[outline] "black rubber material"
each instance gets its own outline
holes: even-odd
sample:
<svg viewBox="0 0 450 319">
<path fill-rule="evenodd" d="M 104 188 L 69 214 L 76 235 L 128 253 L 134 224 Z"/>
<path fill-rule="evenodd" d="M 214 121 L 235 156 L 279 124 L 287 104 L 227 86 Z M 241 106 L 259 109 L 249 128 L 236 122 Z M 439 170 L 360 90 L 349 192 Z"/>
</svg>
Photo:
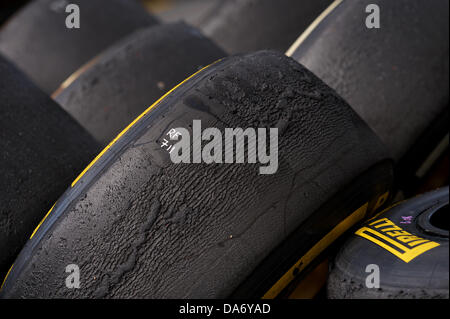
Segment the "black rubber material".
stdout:
<svg viewBox="0 0 450 319">
<path fill-rule="evenodd" d="M 1 297 L 122 298 L 200 298 L 225 297 L 231 295 L 269 254 L 341 189 L 363 173 L 386 159 L 386 152 L 381 142 L 343 100 L 301 65 L 279 53 L 264 51 L 247 55 L 227 58 L 206 68 L 183 83 L 121 135 L 68 191 L 61 198 L 35 235 L 25 246 L 5 282 Z M 189 130 L 194 119 L 201 119 L 203 128 L 216 127 L 223 132 L 224 128 L 279 127 L 279 169 L 274 175 L 260 175 L 258 164 L 173 164 L 160 144 L 171 127 L 183 127 Z M 74 263 L 79 265 L 82 280 L 80 289 L 66 289 L 65 284 L 65 266 Z M 315 236 L 315 227 L 322 228 L 317 222 L 309 231 Z"/>
<path fill-rule="evenodd" d="M 440 189 L 403 202 L 370 221 L 367 224 L 383 218 L 387 218 L 406 231 L 421 238 L 430 240 L 440 245 L 424 252 L 408 262 L 402 260 L 387 250 L 363 237 L 353 235 L 342 248 L 335 260 L 328 282 L 328 297 L 333 298 L 444 298 L 449 298 L 449 258 L 448 219 L 449 187 Z M 370 274 L 365 272 L 366 266 L 370 264 L 375 264 L 379 266 L 380 274 L 380 288 L 366 288 L 366 277 Z M 443 225 L 448 229 L 435 229 L 435 226 L 430 226 L 430 218 L 432 224 Z M 413 216 L 411 224 L 405 224 L 404 217 Z M 433 221 L 435 217 L 444 217 L 443 220 Z"/>
<path fill-rule="evenodd" d="M 199 69 L 225 56 L 226 53 L 209 40 L 200 34 L 198 30 L 183 23 L 178 23 L 152 27 L 135 32 L 124 40 L 109 49 L 96 59 L 95 64 L 86 71 L 69 86 L 53 97 L 102 144 L 107 144 L 123 129 L 133 120 L 168 90 Z"/>
<path fill-rule="evenodd" d="M 292 265 L 304 255 L 316 243 L 332 230 L 339 223 L 367 202 L 369 202 L 367 211 L 371 212 L 366 217 L 378 209 L 383 208 L 383 205 L 375 208 L 380 196 L 390 189 L 393 183 L 392 161 L 385 161 L 372 167 L 349 183 L 338 192 L 297 228 L 283 243 L 276 247 L 273 251 L 233 293 L 230 297 L 239 299 L 248 298 L 260 298 L 284 274 L 288 272 Z M 300 282 L 311 270 L 332 253 L 326 249 L 301 273 L 298 268 L 294 268 L 296 279 L 279 294 L 278 298 L 288 297 L 289 289 L 295 287 L 295 282 Z M 386 204 L 390 199 L 386 198 Z M 333 246 L 339 243 L 333 242 Z"/>
<path fill-rule="evenodd" d="M 174 0 L 176 1 L 171 1 L 167 7 L 159 8 L 154 9 L 153 13 L 164 23 L 170 23 L 184 21 L 190 25 L 197 26 L 202 22 L 211 17 L 211 15 L 216 13 L 225 0 Z"/>
<path fill-rule="evenodd" d="M 226 0 L 217 3 L 217 9 L 211 10 L 211 14 L 197 24 L 203 32 L 232 54 L 237 53 L 244 53 L 257 50 L 268 49 L 276 50 L 283 52 L 287 50 L 291 44 L 297 37 L 332 1 L 328 0 L 301 1 L 296 0 Z"/>
<path fill-rule="evenodd" d="M 418 0 L 380 0 L 376 2 L 380 8 L 381 29 L 368 29 L 365 25 L 366 17 L 370 14 L 365 12 L 366 6 L 374 2 L 369 0 L 344 1 L 333 10 L 312 32 L 297 49 L 292 56 L 338 92 L 385 142 L 395 160 L 400 160 L 423 132 L 448 106 L 449 94 L 449 0 L 438 0 L 430 2 Z M 437 144 L 444 136 L 432 136 L 428 141 L 429 145 Z"/>
<path fill-rule="evenodd" d="M 0 2 L 0 29 L 2 25 L 11 15 L 12 15 L 29 0 L 15 0 L 13 1 L 6 1 Z"/>
<path fill-rule="evenodd" d="M 32 233 L 35 227 L 73 179 L 93 157 L 99 149 L 96 143 L 76 122 L 45 94 L 38 89 L 20 72 L 7 61 L 0 56 L 0 197 L 0 276 L 4 276 L 17 255 Z"/>
<path fill-rule="evenodd" d="M 428 126 L 420 136 L 416 140 L 399 162 L 396 167 L 396 174 L 397 188 L 401 189 L 405 196 L 414 196 L 424 183 L 426 183 L 427 175 L 432 174 L 433 169 L 433 165 L 439 165 L 439 158 L 431 165 L 429 169 L 424 172 L 424 176 L 420 176 L 417 172 L 429 155 L 435 150 L 437 146 L 449 132 L 448 123 L 450 122 L 449 109 L 447 106 Z M 447 176 L 447 180 L 442 180 L 441 184 L 437 184 L 434 188 L 442 187 L 448 184 L 448 173 Z M 446 148 L 448 152 L 448 144 Z"/>
<path fill-rule="evenodd" d="M 80 29 L 66 29 L 65 19 L 69 14 L 65 12 L 65 3 L 52 0 L 34 0 L 15 15 L 0 31 L 0 52 L 11 59 L 17 65 L 42 89 L 49 94 L 56 90 L 62 82 L 82 65 L 122 37 L 140 28 L 156 24 L 156 20 L 148 14 L 144 8 L 134 0 L 74 0 L 69 3 L 79 5 L 80 11 Z"/>
</svg>

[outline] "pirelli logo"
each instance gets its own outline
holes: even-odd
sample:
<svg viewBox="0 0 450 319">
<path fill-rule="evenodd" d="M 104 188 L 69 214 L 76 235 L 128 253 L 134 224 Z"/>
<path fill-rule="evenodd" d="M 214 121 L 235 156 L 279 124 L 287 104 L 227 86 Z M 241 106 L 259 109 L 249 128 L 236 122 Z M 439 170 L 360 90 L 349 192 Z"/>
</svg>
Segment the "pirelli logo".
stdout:
<svg viewBox="0 0 450 319">
<path fill-rule="evenodd" d="M 356 231 L 356 234 L 371 241 L 385 249 L 407 263 L 423 253 L 440 245 L 439 244 L 430 240 L 419 237 L 405 231 L 387 218 L 383 218 L 376 220 Z"/>
</svg>

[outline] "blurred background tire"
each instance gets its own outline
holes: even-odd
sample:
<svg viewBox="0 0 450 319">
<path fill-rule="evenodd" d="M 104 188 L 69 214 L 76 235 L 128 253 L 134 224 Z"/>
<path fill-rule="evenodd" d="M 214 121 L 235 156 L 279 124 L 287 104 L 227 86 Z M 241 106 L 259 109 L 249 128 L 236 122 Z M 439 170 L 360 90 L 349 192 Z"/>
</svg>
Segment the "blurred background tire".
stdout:
<svg viewBox="0 0 450 319">
<path fill-rule="evenodd" d="M 69 79 L 53 96 L 59 104 L 96 138 L 101 144 L 106 145 L 122 130 L 155 101 L 173 87 L 187 77 L 203 67 L 227 55 L 223 50 L 201 34 L 198 30 L 183 23 L 175 23 L 151 27 L 137 31 L 107 50 Z"/>
<path fill-rule="evenodd" d="M 160 16 L 162 20 L 171 22 L 181 20 L 185 20 L 202 30 L 205 35 L 209 37 L 231 54 L 242 53 L 265 49 L 277 50 L 281 52 L 285 52 L 300 33 L 327 7 L 331 0 L 316 0 L 312 1 L 294 0 L 211 0 L 154 1 L 143 1 L 148 4 L 150 9 Z"/>
<path fill-rule="evenodd" d="M 101 0 L 35 0 L 30 2 L 12 17 L 0 30 L 0 52 L 7 57 L 29 76 L 42 90 L 49 94 L 56 90 L 63 81 L 85 63 L 112 44 L 126 35 L 140 28 L 156 24 L 157 20 L 153 17 L 136 0 L 110 0 L 106 2 Z M 64 11 L 69 3 L 76 4 L 80 7 L 80 29 L 70 29 L 66 27 L 66 19 L 69 14 Z"/>
<path fill-rule="evenodd" d="M 398 186 L 409 196 L 413 195 L 435 162 L 439 161 L 448 147 L 449 59 L 449 2 L 445 0 L 435 0 L 432 4 L 419 0 L 382 0 L 376 1 L 380 11 L 380 28 L 367 28 L 364 23 L 369 15 L 365 8 L 374 1 L 338 1 L 334 2 L 329 11 L 314 22 L 310 29 L 296 41 L 287 53 L 310 70 L 339 93 L 384 141 L 397 163 Z"/>
<path fill-rule="evenodd" d="M 19 9 L 23 6 L 29 1 L 27 0 L 9 0 L 5 1 L 0 2 L 0 27 L 1 29 L 3 23 Z"/>
</svg>

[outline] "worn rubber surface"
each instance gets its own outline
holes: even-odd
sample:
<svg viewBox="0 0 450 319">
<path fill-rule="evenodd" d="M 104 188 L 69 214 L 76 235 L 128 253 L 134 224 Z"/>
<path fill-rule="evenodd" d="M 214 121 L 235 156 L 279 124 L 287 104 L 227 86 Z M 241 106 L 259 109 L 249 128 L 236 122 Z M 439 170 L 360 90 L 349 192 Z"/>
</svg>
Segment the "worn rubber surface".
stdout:
<svg viewBox="0 0 450 319">
<path fill-rule="evenodd" d="M 82 65 L 122 37 L 142 27 L 156 24 L 155 18 L 151 17 L 142 6 L 133 0 L 78 0 L 69 2 L 80 6 L 80 29 L 66 29 L 65 19 L 70 14 L 65 12 L 66 3 L 62 1 L 48 0 L 34 0 L 15 15 L 0 31 L 0 51 L 18 65 L 42 89 L 49 94 L 56 90 L 61 83 Z"/>
<path fill-rule="evenodd" d="M 95 64 L 82 73 L 75 81 L 66 88 L 54 95 L 55 99 L 102 144 L 106 144 L 110 141 L 133 120 L 161 96 L 174 86 L 199 69 L 225 56 L 226 53 L 205 37 L 196 29 L 183 23 L 177 23 L 147 28 L 136 32 L 108 50 L 95 60 Z"/>
<path fill-rule="evenodd" d="M 299 34 L 327 7 L 331 0 L 300 1 L 296 0 L 226 0 L 217 3 L 216 9 L 211 11 L 210 15 L 203 18 L 198 24 L 205 34 L 214 40 L 226 50 L 232 54 L 241 53 L 264 49 L 272 49 L 282 52 L 286 51 Z"/>
<path fill-rule="evenodd" d="M 391 170 L 383 145 L 366 125 L 346 103 L 305 68 L 280 53 L 262 51 L 253 54 L 226 58 L 196 73 L 147 110 L 108 146 L 60 199 L 34 236 L 25 246 L 5 282 L 0 295 L 5 298 L 19 297 L 104 298 L 209 298 L 230 296 L 252 273 L 270 253 L 340 190 L 373 166 L 384 165 L 384 172 Z M 274 175 L 259 175 L 259 164 L 174 164 L 161 144 L 171 128 L 183 127 L 189 130 L 194 119 L 201 119 L 203 128 L 215 127 L 223 132 L 224 128 L 279 127 L 279 168 Z M 65 285 L 65 266 L 76 263 L 80 267 L 81 285 L 79 289 L 67 289 Z M 323 225 L 320 221 L 307 230 L 311 235 L 305 245 L 314 246 L 318 230 Z M 375 192 L 364 198 L 365 203 L 380 194 Z M 388 185 L 375 191 L 386 192 Z M 330 223 L 335 221 L 330 210 Z M 327 225 L 328 231 L 336 225 Z M 366 186 L 359 187 L 360 194 Z"/>
<path fill-rule="evenodd" d="M 0 276 L 4 276 L 22 247 L 26 242 L 41 219 L 67 187 L 76 175 L 93 157 L 98 150 L 97 144 L 74 120 L 46 95 L 37 88 L 20 72 L 10 63 L 0 56 L 0 195 Z"/>
<path fill-rule="evenodd" d="M 352 180 L 326 201 L 307 219 L 265 258 L 245 281 L 232 293 L 231 297 L 239 299 L 248 298 L 287 298 L 296 286 L 304 280 L 327 256 L 334 255 L 333 251 L 341 240 L 340 235 L 346 232 L 362 219 L 370 217 L 375 212 L 383 208 L 385 204 L 389 202 L 389 194 L 393 182 L 392 165 L 390 161 L 384 161 L 373 166 Z"/>
<path fill-rule="evenodd" d="M 371 220 L 359 231 L 371 239 L 354 234 L 343 247 L 336 258 L 328 283 L 328 297 L 336 298 L 449 298 L 449 265 L 448 220 L 449 187 L 440 189 L 403 202 Z M 370 275 L 364 271 L 369 264 L 375 264 L 379 266 L 380 274 L 380 288 L 366 288 L 366 277 Z M 407 241 L 405 231 L 426 241 L 413 246 L 414 241 Z M 410 255 L 416 249 L 422 249 L 421 253 L 408 261 L 407 251 Z M 398 256 L 387 250 L 386 247 L 397 250 Z M 386 219 L 395 224 L 384 225 Z M 436 224 L 443 225 L 447 229 L 436 227 Z M 385 247 L 375 242 L 373 238 L 380 241 Z M 410 224 L 405 222 L 412 216 Z M 402 229 L 394 229 L 396 225 Z"/>
<path fill-rule="evenodd" d="M 364 25 L 368 14 L 365 9 L 372 1 L 363 1 L 345 1 L 340 4 L 319 23 L 301 44 L 291 50 L 292 56 L 338 92 L 385 142 L 395 160 L 400 160 L 431 123 L 448 107 L 449 93 L 449 2 L 445 0 L 436 0 L 431 3 L 419 0 L 401 0 L 397 1 L 383 0 L 377 1 L 380 11 L 381 28 L 377 29 L 369 29 Z M 428 145 L 437 145 L 443 136 L 429 136 Z"/>
</svg>

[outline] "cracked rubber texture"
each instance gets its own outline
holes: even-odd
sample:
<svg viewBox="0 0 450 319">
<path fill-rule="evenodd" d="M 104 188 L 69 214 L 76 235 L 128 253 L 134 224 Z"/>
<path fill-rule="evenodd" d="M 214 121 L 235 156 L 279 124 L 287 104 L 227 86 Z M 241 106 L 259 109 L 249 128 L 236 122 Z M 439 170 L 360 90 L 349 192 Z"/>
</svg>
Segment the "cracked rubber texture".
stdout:
<svg viewBox="0 0 450 319">
<path fill-rule="evenodd" d="M 118 139 L 72 188 L 66 192 L 33 238 L 22 251 L 1 292 L 1 297 L 122 298 L 214 298 L 227 297 L 243 282 L 268 254 L 342 187 L 377 163 L 387 158 L 385 149 L 377 137 L 345 102 L 311 73 L 293 60 L 281 54 L 269 51 L 226 58 L 195 75 L 177 88 Z M 259 164 L 173 164 L 160 143 L 171 128 L 182 127 L 188 129 L 194 119 L 202 119 L 202 127 L 230 128 L 241 127 L 279 127 L 279 169 L 274 175 L 259 175 Z M 70 264 L 80 265 L 81 289 L 66 289 L 65 284 L 65 267 Z"/>
<path fill-rule="evenodd" d="M 0 31 L 0 52 L 9 58 L 19 67 L 42 89 L 49 94 L 55 91 L 63 81 L 85 63 L 124 36 L 140 28 L 156 24 L 156 20 L 135 0 L 80 0 L 70 1 L 71 4 L 77 4 L 80 9 L 80 29 L 68 29 L 65 22 L 68 15 L 65 11 L 65 3 L 52 0 L 36 0 L 31 2 L 10 19 Z"/>
<path fill-rule="evenodd" d="M 107 144 L 124 128 L 150 105 L 171 88 L 199 69 L 227 55 L 224 51 L 202 35 L 198 30 L 183 23 L 177 23 L 152 27 L 137 31 L 105 52 L 95 60 L 95 64 L 87 70 L 69 86 L 54 96 L 55 100 L 99 141 L 103 144 Z"/>
<path fill-rule="evenodd" d="M 92 158 L 99 149 L 95 141 L 75 121 L 44 93 L 37 88 L 20 72 L 10 63 L 0 56 L 0 197 L 0 275 L 2 279 L 33 231 L 35 227 L 77 174 Z"/>
<path fill-rule="evenodd" d="M 360 236 L 354 235 L 345 243 L 335 260 L 334 265 L 329 277 L 327 288 L 329 298 L 336 299 L 368 299 L 396 298 L 400 299 L 449 298 L 449 253 L 448 230 L 446 237 L 434 235 L 426 232 L 417 224 L 420 214 L 425 213 L 429 210 L 436 210 L 449 202 L 449 189 L 447 187 L 411 199 L 399 204 L 382 214 L 377 218 L 387 218 L 406 231 L 416 236 L 436 242 L 441 245 L 421 254 L 407 263 L 383 248 Z M 370 264 L 375 264 L 379 266 L 380 274 L 380 288 L 366 288 L 366 278 L 370 274 L 365 272 L 366 266 Z M 403 216 L 413 216 L 412 224 L 404 224 Z"/>
<path fill-rule="evenodd" d="M 364 24 L 369 13 L 365 13 L 366 6 L 374 1 L 365 0 L 361 1 L 344 1 L 324 19 L 319 24 L 291 56 L 310 70 L 339 93 L 384 141 L 395 160 L 399 160 L 433 121 L 437 117 L 449 106 L 449 2 L 445 0 L 437 0 L 430 3 L 419 0 L 381 0 L 376 2 L 380 9 L 380 29 L 367 29 Z M 443 136 L 433 136 L 427 144 L 438 143 Z"/>
<path fill-rule="evenodd" d="M 270 49 L 285 52 L 291 44 L 313 21 L 332 1 L 328 0 L 301 1 L 295 0 L 226 0 L 217 3 L 216 9 L 199 21 L 198 26 L 204 33 L 215 41 L 231 54 L 248 52 L 265 49 Z"/>
</svg>

